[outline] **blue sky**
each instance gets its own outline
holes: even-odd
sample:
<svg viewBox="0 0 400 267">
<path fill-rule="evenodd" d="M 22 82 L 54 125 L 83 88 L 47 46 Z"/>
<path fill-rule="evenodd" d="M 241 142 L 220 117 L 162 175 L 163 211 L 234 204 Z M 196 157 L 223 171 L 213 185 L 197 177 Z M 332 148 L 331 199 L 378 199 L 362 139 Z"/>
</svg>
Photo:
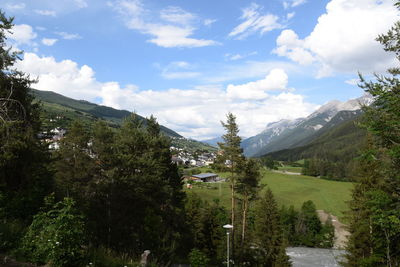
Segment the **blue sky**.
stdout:
<svg viewBox="0 0 400 267">
<path fill-rule="evenodd" d="M 230 110 L 237 116 L 242 136 L 249 136 L 259 133 L 269 122 L 306 116 L 323 104 L 334 99 L 343 101 L 361 96 L 363 91 L 355 85 L 358 70 L 368 76 L 374 72 L 381 73 L 396 62 L 394 55 L 383 52 L 382 47 L 374 40 L 378 34 L 386 32 L 400 17 L 391 0 L 285 0 L 253 1 L 235 0 L 203 1 L 151 0 L 17 0 L 3 0 L 1 8 L 10 16 L 15 16 L 13 34 L 9 36 L 10 46 L 26 51 L 23 60 L 17 63 L 17 68 L 38 78 L 37 89 L 54 91 L 67 96 L 136 112 L 144 116 L 155 115 L 162 124 L 188 137 L 199 139 L 212 138 L 224 132 L 219 123 Z"/>
</svg>

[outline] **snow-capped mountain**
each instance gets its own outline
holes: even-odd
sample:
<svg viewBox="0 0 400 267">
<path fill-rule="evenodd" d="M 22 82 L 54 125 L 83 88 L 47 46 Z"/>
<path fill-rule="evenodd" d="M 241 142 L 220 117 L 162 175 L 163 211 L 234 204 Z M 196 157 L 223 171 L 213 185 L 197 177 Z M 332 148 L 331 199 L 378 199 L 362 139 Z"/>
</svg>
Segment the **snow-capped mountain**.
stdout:
<svg viewBox="0 0 400 267">
<path fill-rule="evenodd" d="M 323 127 L 334 118 L 338 122 L 350 119 L 360 114 L 359 111 L 363 105 L 368 105 L 372 103 L 372 96 L 365 94 L 361 97 L 343 102 L 336 100 L 331 101 L 323 105 L 317 110 L 305 118 L 301 118 L 294 120 L 281 120 L 277 122 L 269 123 L 263 132 L 257 135 L 244 140 L 243 139 L 242 146 L 245 156 L 259 156 L 274 151 L 295 147 L 299 145 L 302 145 L 312 137 L 317 131 L 322 130 Z M 356 112 L 340 112 L 342 111 L 358 111 Z M 332 127 L 333 123 L 328 126 Z"/>
<path fill-rule="evenodd" d="M 261 148 L 265 146 L 271 142 L 277 137 L 281 135 L 286 130 L 295 128 L 296 126 L 304 120 L 304 118 L 299 118 L 294 120 L 290 120 L 284 119 L 277 122 L 268 123 L 266 127 L 260 134 L 243 140 L 242 145 L 243 151 L 245 156 L 250 156 L 256 153 Z"/>
</svg>

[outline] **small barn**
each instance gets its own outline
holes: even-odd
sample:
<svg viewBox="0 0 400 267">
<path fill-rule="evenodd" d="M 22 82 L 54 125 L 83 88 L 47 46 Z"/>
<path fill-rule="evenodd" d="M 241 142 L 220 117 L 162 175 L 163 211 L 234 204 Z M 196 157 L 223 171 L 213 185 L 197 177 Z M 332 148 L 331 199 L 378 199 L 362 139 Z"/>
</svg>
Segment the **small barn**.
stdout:
<svg viewBox="0 0 400 267">
<path fill-rule="evenodd" d="M 213 173 L 204 173 L 200 174 L 192 175 L 192 179 L 195 180 L 199 179 L 200 180 L 203 182 L 215 182 L 219 180 L 218 175 Z"/>
</svg>

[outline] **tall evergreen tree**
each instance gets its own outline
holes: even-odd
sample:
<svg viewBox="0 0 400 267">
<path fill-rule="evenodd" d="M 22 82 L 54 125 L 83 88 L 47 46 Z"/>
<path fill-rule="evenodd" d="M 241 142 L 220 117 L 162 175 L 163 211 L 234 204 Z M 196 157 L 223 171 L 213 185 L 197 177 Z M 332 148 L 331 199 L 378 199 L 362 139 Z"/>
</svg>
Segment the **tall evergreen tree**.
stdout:
<svg viewBox="0 0 400 267">
<path fill-rule="evenodd" d="M 221 156 L 224 162 L 228 164 L 230 174 L 228 178 L 230 183 L 231 193 L 231 225 L 234 227 L 232 233 L 231 237 L 232 244 L 236 244 L 235 243 L 235 233 L 237 230 L 235 227 L 236 223 L 235 219 L 236 205 L 236 194 L 235 196 L 237 177 L 241 170 L 241 168 L 244 158 L 242 152 L 243 152 L 240 146 L 241 142 L 241 138 L 238 134 L 239 130 L 238 126 L 236 122 L 236 117 L 231 113 L 227 113 L 227 122 L 221 122 L 222 126 L 225 128 L 226 132 L 222 137 L 224 142 L 218 143 L 219 147 L 223 154 Z M 234 245 L 232 247 L 232 258 L 234 258 Z"/>
<path fill-rule="evenodd" d="M 280 222 L 280 218 L 277 204 L 270 189 L 267 189 L 262 197 L 257 204 L 255 214 L 255 225 L 256 247 L 259 257 L 259 266 L 264 266 L 268 267 L 273 266 L 290 266 L 289 258 L 286 254 L 285 249 L 285 244 L 283 236 L 283 230 Z"/>
<path fill-rule="evenodd" d="M 80 207 L 86 206 L 89 192 L 89 186 L 97 173 L 94 158 L 93 160 L 90 144 L 89 146 L 90 136 L 82 123 L 78 121 L 74 121 L 67 133 L 66 137 L 61 140 L 59 149 L 56 154 L 56 160 L 55 164 L 56 172 L 56 183 L 58 192 L 61 197 L 71 197 L 75 199 Z"/>
<path fill-rule="evenodd" d="M 364 108 L 365 114 L 363 124 L 373 136 L 373 149 L 366 150 L 365 155 L 368 159 L 366 163 L 373 175 L 366 175 L 355 189 L 353 193 L 350 227 L 352 234 L 348 247 L 349 251 L 348 266 L 355 266 L 361 262 L 366 266 L 400 266 L 400 176 L 399 172 L 400 166 L 400 67 L 388 69 L 388 76 L 376 75 L 376 81 L 365 81 L 361 76 L 361 87 L 374 97 L 374 103 L 369 107 Z M 400 20 L 385 34 L 380 35 L 377 39 L 384 46 L 384 50 L 395 54 L 400 61 Z M 356 237 L 364 237 L 366 243 L 362 245 Z M 400 1 L 396 1 L 395 5 L 400 8 Z M 365 223 L 360 223 L 356 219 L 362 219 Z"/>
<path fill-rule="evenodd" d="M 312 247 L 314 246 L 318 246 L 319 244 L 318 236 L 322 229 L 322 224 L 320 220 L 316 211 L 316 207 L 314 203 L 310 200 L 303 203 L 296 225 L 296 235 L 300 242 L 300 244 Z"/>
<path fill-rule="evenodd" d="M 260 182 L 261 176 L 259 163 L 253 159 L 247 159 L 243 165 L 243 168 L 241 172 L 238 177 L 236 188 L 241 197 L 241 202 L 242 206 L 241 211 L 241 220 L 242 218 L 241 227 L 241 237 L 240 246 L 243 247 L 245 243 L 246 233 L 248 227 L 247 223 L 248 219 L 248 213 L 250 206 L 250 202 L 256 199 L 258 195 L 260 188 Z"/>
<path fill-rule="evenodd" d="M 13 26 L 13 18 L 8 18 L 0 9 L 0 132 L 0 205 L 6 217 L 25 219 L 30 220 L 42 204 L 44 196 L 48 194 L 52 188 L 52 174 L 49 167 L 49 153 L 46 146 L 40 142 L 38 135 L 40 131 L 40 122 L 39 115 L 40 109 L 39 104 L 33 102 L 33 97 L 30 93 L 30 87 L 33 81 L 27 75 L 14 69 L 13 65 L 18 59 L 19 52 L 12 52 L 11 48 L 7 48 L 6 39 L 6 34 L 10 31 Z"/>
</svg>

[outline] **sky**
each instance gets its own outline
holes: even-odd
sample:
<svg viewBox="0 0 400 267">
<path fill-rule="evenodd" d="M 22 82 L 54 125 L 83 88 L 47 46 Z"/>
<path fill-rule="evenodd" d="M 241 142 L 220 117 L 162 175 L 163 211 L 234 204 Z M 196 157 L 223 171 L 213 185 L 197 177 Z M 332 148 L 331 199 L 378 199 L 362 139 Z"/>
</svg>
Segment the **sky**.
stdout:
<svg viewBox="0 0 400 267">
<path fill-rule="evenodd" d="M 363 92 L 357 85 L 358 71 L 367 77 L 375 73 L 384 73 L 386 69 L 396 65 L 395 55 L 383 51 L 382 46 L 375 40 L 378 35 L 387 32 L 399 18 L 399 12 L 393 5 L 395 0 L 266 0 L 262 1 L 240 0 L 206 0 L 196 1 L 172 0 L 1 0 L 0 8 L 9 16 L 15 16 L 13 32 L 8 35 L 9 46 L 25 51 L 21 61 L 16 63 L 16 68 L 29 74 L 39 81 L 31 87 L 56 92 L 75 99 L 81 99 L 116 108 L 130 110 L 147 117 L 153 114 L 161 124 L 174 130 L 186 137 L 202 140 L 219 136 L 224 132 L 220 122 L 225 120 L 227 112 L 236 114 L 241 136 L 248 137 L 261 132 L 270 122 L 307 116 L 322 105 L 332 100 L 344 101 L 362 96 Z"/>
</svg>

